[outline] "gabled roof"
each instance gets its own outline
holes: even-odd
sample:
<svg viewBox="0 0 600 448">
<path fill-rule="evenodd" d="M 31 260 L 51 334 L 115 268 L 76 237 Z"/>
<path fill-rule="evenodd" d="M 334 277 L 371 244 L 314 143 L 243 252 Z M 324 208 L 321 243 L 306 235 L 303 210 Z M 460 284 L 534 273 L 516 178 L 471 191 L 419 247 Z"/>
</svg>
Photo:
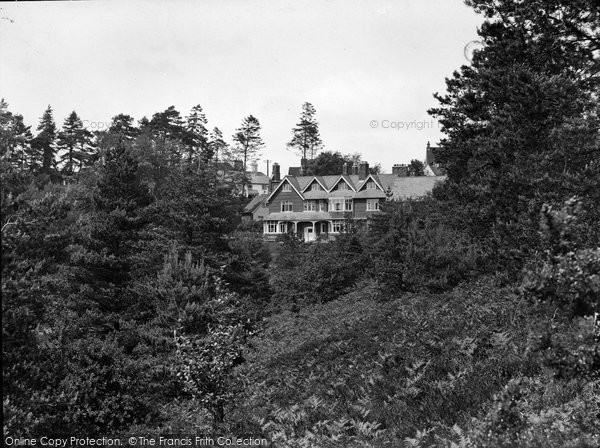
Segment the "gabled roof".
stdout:
<svg viewBox="0 0 600 448">
<path fill-rule="evenodd" d="M 352 178 L 348 175 L 340 175 L 335 183 L 330 187 L 329 192 L 331 192 L 336 185 L 343 180 L 351 189 L 352 191 L 356 192 L 357 190 Z"/>
<path fill-rule="evenodd" d="M 244 207 L 242 213 L 251 213 L 253 212 L 264 202 L 268 195 L 266 194 L 260 194 L 256 196 Z"/>
<path fill-rule="evenodd" d="M 270 185 L 270 179 L 264 173 L 260 172 L 252 172 L 247 176 L 249 177 L 252 184 Z"/>
<path fill-rule="evenodd" d="M 287 175 L 281 181 L 273 191 L 268 197 L 265 202 L 269 203 L 275 194 L 286 182 L 290 184 L 295 191 L 300 197 L 300 198 L 304 199 L 304 197 L 300 191 L 301 189 L 297 178 Z"/>
<path fill-rule="evenodd" d="M 357 188 L 357 191 L 361 191 L 367 184 L 369 180 L 372 180 L 379 188 L 379 189 L 383 190 L 383 188 L 377 177 L 372 175 L 373 174 L 369 174 L 365 180 L 360 184 L 359 188 Z"/>
<path fill-rule="evenodd" d="M 303 193 L 315 182 L 317 182 L 326 192 L 328 189 L 326 187 L 319 178 L 321 176 L 314 176 L 312 180 L 311 180 L 306 184 L 302 190 L 302 194 Z"/>
<path fill-rule="evenodd" d="M 381 174 L 377 176 L 385 192 L 388 192 L 388 188 L 392 194 L 391 199 L 395 200 L 399 199 L 418 198 L 426 195 L 431 192 L 436 183 L 444 181 L 447 177 L 443 176 L 421 176 L 413 177 L 399 176 L 392 174 Z"/>
</svg>

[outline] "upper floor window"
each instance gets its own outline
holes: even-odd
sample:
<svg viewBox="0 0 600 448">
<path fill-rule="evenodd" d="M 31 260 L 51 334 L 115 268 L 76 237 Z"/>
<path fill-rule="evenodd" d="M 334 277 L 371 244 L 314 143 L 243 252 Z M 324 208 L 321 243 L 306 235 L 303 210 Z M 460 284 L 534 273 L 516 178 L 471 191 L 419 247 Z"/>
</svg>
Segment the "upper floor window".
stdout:
<svg viewBox="0 0 600 448">
<path fill-rule="evenodd" d="M 316 211 L 317 209 L 317 201 L 311 200 L 306 200 L 308 201 L 304 201 L 304 211 Z"/>
<path fill-rule="evenodd" d="M 379 210 L 379 200 L 377 199 L 367 199 L 366 208 L 367 211 L 375 211 Z"/>
<path fill-rule="evenodd" d="M 369 189 L 376 189 L 377 187 L 375 183 L 376 182 L 370 181 L 368 183 L 367 181 L 366 188 Z"/>
<path fill-rule="evenodd" d="M 335 199 L 330 199 L 329 207 L 330 211 L 343 211 L 344 205 L 344 199 L 342 198 L 339 198 Z"/>
<path fill-rule="evenodd" d="M 334 198 L 330 199 L 330 211 L 352 211 L 353 209 L 353 201 L 352 199 L 344 198 Z"/>
<path fill-rule="evenodd" d="M 348 190 L 349 188 L 349 187 L 346 183 L 342 181 L 343 182 L 338 183 L 337 190 Z"/>
<path fill-rule="evenodd" d="M 293 211 L 293 202 L 291 201 L 281 201 L 281 212 L 284 212 Z"/>
<path fill-rule="evenodd" d="M 323 201 L 319 201 L 319 211 L 323 212 L 327 212 L 328 210 L 328 202 L 325 200 L 321 200 Z"/>
<path fill-rule="evenodd" d="M 286 192 L 290 192 L 291 190 L 291 185 L 287 182 L 285 182 L 282 186 L 282 191 Z"/>
<path fill-rule="evenodd" d="M 316 182 L 314 182 L 311 186 L 311 191 L 321 191 L 323 190 L 320 184 Z"/>
</svg>

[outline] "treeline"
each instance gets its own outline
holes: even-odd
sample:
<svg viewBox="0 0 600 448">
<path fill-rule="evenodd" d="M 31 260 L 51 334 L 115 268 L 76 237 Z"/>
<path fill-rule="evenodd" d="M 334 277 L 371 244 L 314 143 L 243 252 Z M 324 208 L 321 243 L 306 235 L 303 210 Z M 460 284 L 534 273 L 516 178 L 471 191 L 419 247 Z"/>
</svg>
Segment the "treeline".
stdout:
<svg viewBox="0 0 600 448">
<path fill-rule="evenodd" d="M 2 102 L 2 260 L 4 429 L 7 433 L 33 436 L 63 433 L 107 434 L 140 424 L 159 425 L 165 414 L 164 408 L 175 400 L 211 397 L 207 406 L 216 424 L 223 420 L 223 401 L 229 373 L 242 360 L 238 352 L 270 295 L 263 267 L 269 258 L 257 234 L 236 230 L 243 199 L 239 196 L 245 173 L 221 162 L 229 149 L 217 127 L 209 136 L 201 106 L 196 106 L 184 121 L 173 106 L 136 126 L 129 115 L 117 114 L 106 131 L 90 134 L 74 112 L 58 132 L 48 108 L 34 138 L 20 116 L 9 112 L 6 102 Z M 240 141 L 258 133 L 257 120 L 245 119 L 237 134 Z M 203 377 L 188 369 L 192 362 L 201 364 Z M 207 348 L 203 353 L 187 350 L 193 345 Z"/>
</svg>

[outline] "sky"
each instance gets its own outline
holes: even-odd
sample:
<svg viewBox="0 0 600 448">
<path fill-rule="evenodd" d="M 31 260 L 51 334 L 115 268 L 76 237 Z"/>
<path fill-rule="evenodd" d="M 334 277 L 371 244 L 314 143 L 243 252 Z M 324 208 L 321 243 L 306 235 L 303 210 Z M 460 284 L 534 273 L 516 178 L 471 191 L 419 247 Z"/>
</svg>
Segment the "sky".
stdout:
<svg viewBox="0 0 600 448">
<path fill-rule="evenodd" d="M 185 117 L 194 105 L 202 105 L 210 128 L 219 127 L 228 141 L 245 116 L 253 115 L 260 120 L 265 147 L 259 161 L 259 170 L 266 171 L 267 161 L 280 163 L 284 174 L 289 166 L 299 166 L 299 157 L 286 147 L 305 101 L 314 105 L 325 150 L 359 154 L 371 164 L 379 163 L 388 174 L 393 164 L 424 159 L 427 140 L 434 146 L 442 136 L 440 126 L 426 111 L 437 104 L 432 93 L 445 91 L 444 78 L 468 62 L 464 48 L 478 39 L 476 30 L 484 20 L 460 0 L 318 0 L 280 1 L 249 0 L 173 0 L 169 1 L 9 2 L 0 6 L 0 94 L 9 104 L 10 112 L 23 114 L 26 123 L 35 129 L 45 108 L 51 104 L 58 126 L 75 109 L 89 130 L 105 129 L 114 115 L 125 112 L 138 120 L 174 105 Z"/>
</svg>

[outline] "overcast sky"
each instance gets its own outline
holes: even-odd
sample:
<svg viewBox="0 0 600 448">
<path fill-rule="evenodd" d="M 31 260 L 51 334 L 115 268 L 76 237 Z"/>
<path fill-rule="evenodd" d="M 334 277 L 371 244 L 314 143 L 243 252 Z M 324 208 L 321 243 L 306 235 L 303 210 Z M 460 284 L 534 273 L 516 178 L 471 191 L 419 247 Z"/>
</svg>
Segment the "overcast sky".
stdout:
<svg viewBox="0 0 600 448">
<path fill-rule="evenodd" d="M 437 123 L 426 114 L 427 109 L 437 104 L 432 95 L 445 89 L 444 79 L 466 62 L 464 46 L 477 39 L 476 30 L 483 20 L 459 0 L 319 1 L 178 0 L 174 1 L 3 3 L 0 10 L 0 96 L 5 98 L 12 113 L 21 113 L 34 130 L 46 105 L 52 105 L 58 126 L 73 109 L 90 129 L 103 127 L 116 113 L 128 113 L 137 120 L 173 105 L 185 116 L 195 104 L 203 105 L 211 129 L 217 125 L 229 140 L 242 118 L 250 114 L 260 119 L 265 146 L 259 169 L 266 171 L 266 159 L 279 162 L 286 173 L 289 165 L 298 165 L 298 157 L 286 149 L 303 102 L 309 101 L 315 106 L 325 149 L 345 153 L 360 152 L 369 163 L 381 163 L 387 173 L 394 163 L 406 163 L 414 158 L 423 159 L 427 140 L 434 144 L 441 136 Z"/>
</svg>

